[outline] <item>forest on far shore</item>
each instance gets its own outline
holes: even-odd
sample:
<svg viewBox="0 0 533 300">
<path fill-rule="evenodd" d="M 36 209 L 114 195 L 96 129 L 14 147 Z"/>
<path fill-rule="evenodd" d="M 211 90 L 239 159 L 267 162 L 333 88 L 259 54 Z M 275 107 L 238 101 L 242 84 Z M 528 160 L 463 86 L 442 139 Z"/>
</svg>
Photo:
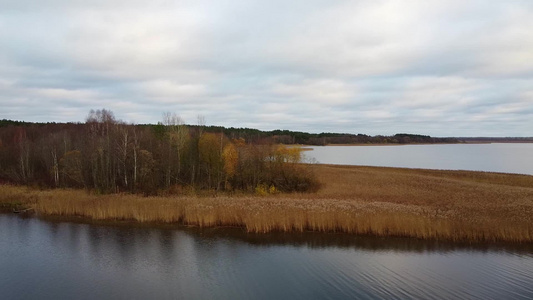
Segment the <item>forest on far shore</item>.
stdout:
<svg viewBox="0 0 533 300">
<path fill-rule="evenodd" d="M 400 133 L 390 136 L 380 135 L 372 136 L 364 134 L 336 133 L 325 132 L 319 133 L 314 133 L 286 130 L 279 130 L 266 131 L 250 128 L 242 128 L 215 126 L 206 126 L 205 124 L 195 125 L 181 124 L 192 130 L 197 130 L 200 126 L 203 132 L 222 133 L 229 138 L 234 139 L 243 139 L 249 143 L 268 143 L 294 145 L 294 144 L 309 145 L 361 144 L 414 144 L 459 143 L 472 138 L 457 138 L 453 137 L 439 138 L 426 135 Z M 4 119 L 0 121 L 0 127 L 15 126 L 37 126 L 60 125 L 65 123 L 38 123 L 20 121 L 16 121 Z M 157 124 L 144 124 L 136 125 L 139 127 L 150 127 L 157 131 L 163 127 L 165 122 L 161 122 Z M 493 138 L 474 138 L 490 142 Z M 506 138 L 506 141 L 511 139 L 511 141 L 520 138 Z M 80 123 L 67 123 L 65 124 L 82 124 Z"/>
</svg>

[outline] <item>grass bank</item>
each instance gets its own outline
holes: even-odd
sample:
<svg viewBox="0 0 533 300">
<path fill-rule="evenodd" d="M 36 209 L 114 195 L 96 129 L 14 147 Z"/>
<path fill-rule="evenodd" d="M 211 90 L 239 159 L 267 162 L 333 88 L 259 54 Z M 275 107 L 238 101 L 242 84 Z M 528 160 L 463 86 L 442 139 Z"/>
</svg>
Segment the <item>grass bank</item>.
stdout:
<svg viewBox="0 0 533 300">
<path fill-rule="evenodd" d="M 127 194 L 109 195 L 92 195 L 80 190 L 41 190 L 5 185 L 0 186 L 0 203 L 34 208 L 37 213 L 48 215 L 79 216 L 100 220 L 132 220 L 140 222 L 174 223 L 204 227 L 225 226 L 241 227 L 249 232 L 298 231 L 343 232 L 357 234 L 462 241 L 492 241 L 533 242 L 533 176 L 462 171 L 445 171 L 371 167 L 316 165 L 314 169 L 323 187 L 316 193 L 275 194 L 261 197 L 241 194 L 209 196 L 186 195 L 167 197 L 145 197 Z"/>
</svg>

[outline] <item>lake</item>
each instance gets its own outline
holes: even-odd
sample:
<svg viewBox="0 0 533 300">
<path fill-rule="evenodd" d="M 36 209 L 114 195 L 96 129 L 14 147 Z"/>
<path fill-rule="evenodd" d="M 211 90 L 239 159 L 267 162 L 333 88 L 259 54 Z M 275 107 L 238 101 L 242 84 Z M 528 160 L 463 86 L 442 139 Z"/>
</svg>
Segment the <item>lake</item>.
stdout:
<svg viewBox="0 0 533 300">
<path fill-rule="evenodd" d="M 3 299 L 356 299 L 411 298 L 430 299 L 533 299 L 533 245 L 519 245 L 479 246 L 426 242 L 410 239 L 388 239 L 361 237 L 338 234 L 247 234 L 237 229 L 154 228 L 129 225 L 106 225 L 48 221 L 33 217 L 25 218 L 12 214 L 0 214 L 0 294 Z"/>
<path fill-rule="evenodd" d="M 431 169 L 465 170 L 526 174 L 533 175 L 533 143 L 495 143 L 491 144 L 458 144 L 424 145 L 378 146 L 313 146 L 311 151 L 306 151 L 305 156 L 309 159 L 325 164 L 363 165 L 370 166 L 397 167 Z"/>
</svg>

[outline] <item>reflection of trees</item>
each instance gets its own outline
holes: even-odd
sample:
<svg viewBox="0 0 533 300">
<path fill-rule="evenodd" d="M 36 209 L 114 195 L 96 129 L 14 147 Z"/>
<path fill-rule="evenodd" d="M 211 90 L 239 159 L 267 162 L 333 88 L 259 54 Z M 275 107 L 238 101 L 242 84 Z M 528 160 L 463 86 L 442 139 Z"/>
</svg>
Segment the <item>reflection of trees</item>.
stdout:
<svg viewBox="0 0 533 300">
<path fill-rule="evenodd" d="M 237 242 L 259 247 L 282 246 L 308 247 L 314 249 L 331 248 L 351 248 L 355 250 L 410 252 L 420 253 L 433 252 L 441 253 L 460 250 L 487 251 L 506 251 L 516 253 L 533 253 L 533 244 L 493 243 L 466 243 L 411 239 L 407 238 L 385 238 L 344 234 L 324 233 L 270 233 L 264 234 L 248 233 L 239 228 L 197 228 L 168 225 L 125 223 L 119 226 L 112 225 L 108 222 L 93 222 L 93 224 L 86 224 L 76 227 L 76 223 L 64 223 L 73 228 L 69 231 L 71 235 L 78 234 L 82 236 L 80 240 L 87 239 L 93 256 L 109 255 L 113 257 L 120 257 L 121 263 L 128 264 L 136 257 L 145 253 L 151 253 L 155 256 L 160 256 L 168 260 L 175 259 L 181 243 L 191 237 L 194 242 L 194 252 L 205 258 L 210 256 L 209 252 L 217 241 L 224 240 L 229 242 L 228 247 L 231 247 L 231 242 Z M 60 236 L 59 227 L 56 222 L 48 222 L 51 234 Z"/>
<path fill-rule="evenodd" d="M 369 236 L 357 236 L 346 234 L 324 233 L 269 233 L 265 234 L 259 233 L 247 233 L 237 228 L 186 228 L 185 230 L 194 236 L 201 235 L 202 238 L 207 238 L 211 239 L 215 238 L 241 242 L 256 246 L 264 247 L 275 246 L 290 246 L 316 248 L 352 248 L 356 250 L 379 251 L 414 252 L 418 253 L 431 252 L 447 252 L 459 250 L 492 251 L 505 251 L 522 253 L 529 253 L 533 252 L 533 245 L 529 244 L 497 243 L 466 243 L 422 240 L 407 238 L 385 238 Z"/>
</svg>

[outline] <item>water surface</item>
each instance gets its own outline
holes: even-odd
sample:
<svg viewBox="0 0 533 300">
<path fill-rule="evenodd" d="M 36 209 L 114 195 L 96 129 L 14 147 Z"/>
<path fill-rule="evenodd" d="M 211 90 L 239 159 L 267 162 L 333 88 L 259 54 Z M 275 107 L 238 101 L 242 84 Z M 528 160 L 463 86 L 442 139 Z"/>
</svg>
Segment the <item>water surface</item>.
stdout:
<svg viewBox="0 0 533 300">
<path fill-rule="evenodd" d="M 277 234 L 263 235 L 247 234 L 238 230 L 158 228 L 102 225 L 45 221 L 35 218 L 21 218 L 11 214 L 0 214 L 0 293 L 3 299 L 343 299 L 366 298 L 373 299 L 396 298 L 451 299 L 533 299 L 533 245 L 509 246 L 470 246 L 403 239 L 382 239 L 330 234 Z"/>
<path fill-rule="evenodd" d="M 357 165 L 433 169 L 466 170 L 526 174 L 533 175 L 533 143 L 513 143 L 495 144 L 460 144 L 426 145 L 378 146 L 313 146 L 313 151 L 306 151 L 305 154 L 309 159 L 313 159 L 320 163 L 327 164 Z"/>
</svg>

